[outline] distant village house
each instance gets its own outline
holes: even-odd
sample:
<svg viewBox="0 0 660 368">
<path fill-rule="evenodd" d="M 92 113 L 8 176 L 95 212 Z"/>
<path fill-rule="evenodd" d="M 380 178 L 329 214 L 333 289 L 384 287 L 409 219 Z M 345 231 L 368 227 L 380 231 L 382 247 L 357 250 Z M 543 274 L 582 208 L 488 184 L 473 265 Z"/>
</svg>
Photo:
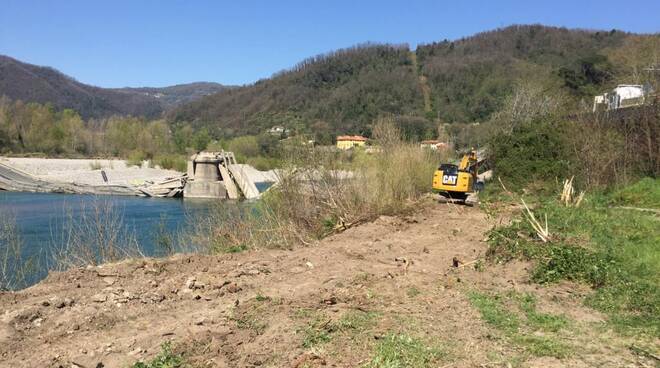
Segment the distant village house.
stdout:
<svg viewBox="0 0 660 368">
<path fill-rule="evenodd" d="M 446 142 L 442 142 L 438 140 L 425 140 L 420 143 L 420 147 L 424 149 L 439 150 L 444 150 L 448 148 L 448 144 Z"/>
<path fill-rule="evenodd" d="M 644 104 L 646 97 L 651 93 L 651 89 L 649 86 L 637 85 L 619 85 L 610 92 L 600 95 L 594 97 L 594 101 L 593 112 L 600 111 L 609 111 L 629 107 L 636 106 Z"/>
<path fill-rule="evenodd" d="M 269 134 L 276 136 L 284 136 L 288 134 L 288 129 L 285 128 L 285 127 L 278 125 L 271 127 L 268 131 Z"/>
<path fill-rule="evenodd" d="M 361 147 L 366 144 L 367 138 L 360 136 L 357 135 L 353 136 L 338 136 L 336 140 L 336 147 L 342 150 L 347 150 L 351 149 L 355 147 Z"/>
</svg>

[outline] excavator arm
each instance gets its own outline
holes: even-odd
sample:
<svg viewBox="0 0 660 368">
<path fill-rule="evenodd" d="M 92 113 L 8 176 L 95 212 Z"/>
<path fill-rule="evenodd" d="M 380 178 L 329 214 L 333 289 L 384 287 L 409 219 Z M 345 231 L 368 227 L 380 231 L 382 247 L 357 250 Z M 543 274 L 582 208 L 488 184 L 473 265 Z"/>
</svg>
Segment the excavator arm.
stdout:
<svg viewBox="0 0 660 368">
<path fill-rule="evenodd" d="M 468 170 L 473 164 L 477 163 L 477 154 L 475 150 L 473 150 L 468 153 L 464 155 L 459 164 L 458 169 L 462 171 L 468 171 Z"/>
</svg>

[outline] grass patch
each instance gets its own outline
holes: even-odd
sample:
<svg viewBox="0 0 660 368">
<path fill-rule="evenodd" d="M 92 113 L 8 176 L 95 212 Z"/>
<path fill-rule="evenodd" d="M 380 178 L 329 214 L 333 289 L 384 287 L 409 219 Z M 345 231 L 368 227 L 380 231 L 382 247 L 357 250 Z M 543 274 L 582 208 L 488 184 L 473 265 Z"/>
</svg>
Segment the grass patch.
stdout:
<svg viewBox="0 0 660 368">
<path fill-rule="evenodd" d="M 521 294 L 512 293 L 507 296 L 493 295 L 471 291 L 468 296 L 472 304 L 480 313 L 483 320 L 489 325 L 502 332 L 505 338 L 529 354 L 536 356 L 549 356 L 560 358 L 568 356 L 571 350 L 569 346 L 561 342 L 555 333 L 568 326 L 568 320 L 563 316 L 541 313 L 536 310 L 536 300 L 529 294 Z"/>
<path fill-rule="evenodd" d="M 132 368 L 181 368 L 185 367 L 185 363 L 183 358 L 181 355 L 173 353 L 170 342 L 162 344 L 161 348 L 161 352 L 155 357 L 151 360 L 147 362 L 137 362 L 130 367 Z"/>
<path fill-rule="evenodd" d="M 533 280 L 540 283 L 549 283 L 564 280 L 588 283 L 596 291 L 586 299 L 586 304 L 610 315 L 609 321 L 622 332 L 633 334 L 639 333 L 660 336 L 660 252 L 657 246 L 660 242 L 660 225 L 657 215 L 651 212 L 645 212 L 609 207 L 613 203 L 631 205 L 642 203 L 654 203 L 660 184 L 658 180 L 645 179 L 633 185 L 609 194 L 595 193 L 587 197 L 580 208 L 564 207 L 554 198 L 541 198 L 535 212 L 539 214 L 547 214 L 549 228 L 554 240 L 548 243 L 541 243 L 535 240 L 535 233 L 528 223 L 520 218 L 509 225 L 494 229 L 489 233 L 490 245 L 488 254 L 491 259 L 503 262 L 518 257 L 537 261 L 532 274 Z"/>
<path fill-rule="evenodd" d="M 421 294 L 421 291 L 417 288 L 413 286 L 414 287 L 410 287 L 407 289 L 407 293 L 408 297 L 413 298 Z"/>
<path fill-rule="evenodd" d="M 529 326 L 535 329 L 552 332 L 556 332 L 568 326 L 568 319 L 562 315 L 556 315 L 548 313 L 541 313 L 536 310 L 536 299 L 530 294 L 524 294 L 519 297 L 519 301 L 520 309 L 525 313 L 527 320 Z"/>
<path fill-rule="evenodd" d="M 480 313 L 485 322 L 499 330 L 509 333 L 517 332 L 520 324 L 517 315 L 506 309 L 498 296 L 489 296 L 489 295 L 476 292 L 470 292 L 469 297 L 472 304 Z"/>
<path fill-rule="evenodd" d="M 312 348 L 329 342 L 339 336 L 352 339 L 363 334 L 372 327 L 378 314 L 374 312 L 350 311 L 343 314 L 339 320 L 334 321 L 324 314 L 308 309 L 299 309 L 294 317 L 307 320 L 305 325 L 296 332 L 302 333 L 302 346 L 306 348 Z"/>
<path fill-rule="evenodd" d="M 658 209 L 660 206 L 660 179 L 645 178 L 634 184 L 614 192 L 611 196 L 610 202 L 614 205 L 633 206 Z"/>
<path fill-rule="evenodd" d="M 273 308 L 270 298 L 264 297 L 258 294 L 253 301 L 247 302 L 236 307 L 232 311 L 230 318 L 232 320 L 236 323 L 237 328 L 251 331 L 258 335 L 263 334 L 268 326 L 266 318 L 268 310 Z"/>
<path fill-rule="evenodd" d="M 415 338 L 405 334 L 395 334 L 391 333 L 386 336 L 377 344 L 374 356 L 368 364 L 364 365 L 364 368 L 414 368 L 437 367 L 441 359 L 446 355 L 441 349 L 425 344 L 421 339 Z"/>
</svg>

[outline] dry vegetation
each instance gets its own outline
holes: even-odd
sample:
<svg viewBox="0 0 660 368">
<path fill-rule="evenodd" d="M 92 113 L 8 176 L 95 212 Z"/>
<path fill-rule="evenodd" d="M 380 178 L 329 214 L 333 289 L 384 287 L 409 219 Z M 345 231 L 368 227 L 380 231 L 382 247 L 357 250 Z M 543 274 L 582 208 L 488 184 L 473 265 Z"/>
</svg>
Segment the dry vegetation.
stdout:
<svg viewBox="0 0 660 368">
<path fill-rule="evenodd" d="M 383 118 L 375 125 L 374 133 L 378 148 L 372 153 L 356 152 L 349 163 L 344 161 L 334 152 L 302 147 L 297 152 L 292 152 L 278 184 L 263 196 L 263 200 L 253 206 L 240 206 L 232 210 L 223 205 L 200 220 L 192 237 L 194 243 L 201 244 L 203 249 L 234 251 L 257 247 L 290 247 L 294 242 L 305 243 L 374 219 L 381 215 L 394 215 L 408 213 L 416 209 L 422 196 L 428 192 L 434 170 L 441 159 L 440 155 L 429 150 L 421 150 L 418 145 L 405 142 L 392 120 Z"/>
</svg>

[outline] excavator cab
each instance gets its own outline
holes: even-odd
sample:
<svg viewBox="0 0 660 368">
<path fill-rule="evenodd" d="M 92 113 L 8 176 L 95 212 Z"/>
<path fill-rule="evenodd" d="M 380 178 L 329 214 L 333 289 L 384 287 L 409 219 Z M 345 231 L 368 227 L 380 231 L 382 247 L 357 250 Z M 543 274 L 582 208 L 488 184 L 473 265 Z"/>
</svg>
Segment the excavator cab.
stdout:
<svg viewBox="0 0 660 368">
<path fill-rule="evenodd" d="M 469 194 L 482 188 L 483 183 L 478 182 L 477 174 L 478 170 L 478 161 L 476 151 L 472 150 L 463 157 L 458 165 L 446 163 L 441 164 L 435 172 L 433 179 L 433 191 L 438 193 L 447 199 L 454 200 L 465 201 Z"/>
</svg>

